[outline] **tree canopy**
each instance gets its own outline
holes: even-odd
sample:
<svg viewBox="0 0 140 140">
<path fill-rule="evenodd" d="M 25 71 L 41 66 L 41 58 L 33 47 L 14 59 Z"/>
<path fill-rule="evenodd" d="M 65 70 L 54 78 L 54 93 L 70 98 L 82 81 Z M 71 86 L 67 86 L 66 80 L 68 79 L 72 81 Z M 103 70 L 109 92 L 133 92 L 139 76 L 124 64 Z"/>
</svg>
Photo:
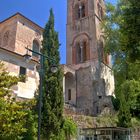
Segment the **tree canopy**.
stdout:
<svg viewBox="0 0 140 140">
<path fill-rule="evenodd" d="M 140 66 L 140 13 L 140 1 L 134 0 L 119 0 L 116 6 L 114 6 L 109 3 L 107 5 L 107 13 L 104 22 L 105 40 L 106 44 L 106 48 L 105 48 L 107 52 L 112 54 L 113 58 L 113 63 L 115 74 L 115 89 L 116 97 L 119 102 L 119 116 L 118 114 L 119 122 L 119 126 L 129 127 L 131 125 L 130 123 L 131 117 L 139 117 L 140 119 L 140 102 L 139 104 L 140 96 L 140 70 L 139 72 Z"/>
<path fill-rule="evenodd" d="M 0 139 L 3 140 L 19 140 L 24 138 L 29 134 L 30 134 L 30 137 L 32 137 L 36 135 L 35 128 L 32 128 L 35 120 L 31 120 L 34 119 L 32 112 L 32 108 L 34 104 L 35 106 L 35 100 L 25 101 L 26 102 L 22 101 L 22 102 L 16 100 L 16 96 L 13 92 L 12 90 L 12 86 L 18 85 L 17 84 L 20 79 L 18 77 L 9 75 L 9 74 L 6 70 L 3 63 L 1 61 L 0 63 Z M 29 131 L 30 129 L 30 133 Z M 27 133 L 28 131 L 28 134 Z"/>
</svg>

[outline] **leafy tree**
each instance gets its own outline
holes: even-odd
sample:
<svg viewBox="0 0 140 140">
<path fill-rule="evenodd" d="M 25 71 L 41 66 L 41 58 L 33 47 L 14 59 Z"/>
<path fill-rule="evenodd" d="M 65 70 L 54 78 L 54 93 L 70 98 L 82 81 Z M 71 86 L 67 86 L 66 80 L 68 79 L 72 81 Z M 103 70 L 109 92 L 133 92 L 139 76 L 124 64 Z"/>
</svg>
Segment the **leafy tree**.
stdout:
<svg viewBox="0 0 140 140">
<path fill-rule="evenodd" d="M 42 124 L 43 134 L 48 140 L 51 139 L 52 135 L 57 136 L 58 136 L 63 126 L 63 121 L 64 123 L 63 116 L 63 100 L 62 81 L 62 71 L 60 66 L 59 65 L 60 59 L 59 52 L 59 48 L 58 33 L 55 31 L 54 26 L 54 15 L 52 9 L 50 11 L 50 16 L 48 22 L 45 27 L 43 35 L 43 40 L 42 44 L 43 46 L 42 51 L 43 55 L 44 55 L 52 59 L 48 59 L 44 59 L 44 80 L 43 87 L 44 89 L 43 94 L 43 98 L 42 117 Z M 50 69 L 54 64 L 58 67 L 58 71 L 56 73 L 52 73 Z M 51 60 L 53 59 L 53 60 L 56 60 L 54 61 Z"/>
<path fill-rule="evenodd" d="M 76 138 L 77 134 L 77 126 L 73 120 L 69 118 L 66 117 L 64 120 L 63 128 L 61 130 L 59 134 L 60 135 L 55 136 L 57 135 L 52 135 L 51 140 L 71 140 L 72 138 Z"/>
<path fill-rule="evenodd" d="M 12 139 L 10 140 L 20 139 L 20 137 L 23 132 L 26 132 L 26 128 L 24 126 L 26 122 L 25 118 L 27 114 L 26 112 L 22 110 L 22 107 L 20 103 L 16 102 L 15 98 L 13 97 L 12 96 L 12 92 L 10 89 L 13 85 L 17 84 L 18 80 L 19 80 L 18 78 L 14 76 L 10 76 L 9 74 L 4 67 L 4 66 L 0 61 L 0 139 Z"/>
<path fill-rule="evenodd" d="M 20 102 L 16 101 L 16 99 L 11 89 L 11 87 L 17 84 L 20 79 L 18 77 L 14 76 L 10 76 L 8 72 L 6 72 L 6 68 L 4 68 L 4 65 L 1 61 L 0 64 L 0 139 L 3 140 L 15 140 L 26 139 L 28 133 L 31 137 L 35 136 L 36 131 L 34 130 L 37 129 L 33 126 L 34 124 L 34 118 L 32 108 L 33 110 L 33 106 L 35 106 L 35 100 L 24 101 Z"/>
<path fill-rule="evenodd" d="M 23 138 L 23 140 L 36 140 L 37 138 L 37 125 L 38 127 L 37 118 L 37 106 L 36 108 L 37 103 L 37 99 L 35 98 L 31 100 L 27 100 L 21 103 L 23 107 L 24 111 L 25 109 L 27 114 L 25 120 L 26 118 L 26 122 L 24 127 L 28 130 L 26 132 L 22 134 Z"/>
<path fill-rule="evenodd" d="M 65 134 L 65 139 L 67 140 L 71 140 L 71 138 L 76 137 L 77 133 L 77 126 L 73 120 L 69 118 L 65 118 L 63 129 L 63 130 Z"/>
<path fill-rule="evenodd" d="M 140 74 L 139 70 L 140 66 L 140 32 L 139 34 L 140 26 L 140 1 L 134 0 L 121 0 L 116 4 L 118 5 L 114 6 L 108 3 L 107 6 L 107 12 L 106 17 L 104 22 L 104 26 L 106 47 L 106 51 L 112 54 L 113 58 L 115 75 L 115 86 L 116 86 L 115 90 L 117 101 L 119 100 L 120 105 L 119 110 L 119 124 L 120 124 L 126 127 L 131 125 L 130 124 L 131 116 L 135 116 L 138 117 L 140 113 L 140 104 L 139 100 L 140 94 Z"/>
</svg>

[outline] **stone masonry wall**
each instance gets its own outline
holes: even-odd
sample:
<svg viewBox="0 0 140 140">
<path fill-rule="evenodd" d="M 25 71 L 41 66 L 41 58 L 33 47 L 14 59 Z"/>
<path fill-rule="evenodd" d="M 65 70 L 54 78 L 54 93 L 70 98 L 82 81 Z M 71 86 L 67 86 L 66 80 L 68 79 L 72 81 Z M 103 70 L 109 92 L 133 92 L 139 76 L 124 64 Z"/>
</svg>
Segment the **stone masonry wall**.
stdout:
<svg viewBox="0 0 140 140">
<path fill-rule="evenodd" d="M 11 51 L 15 51 L 15 41 L 16 37 L 17 23 L 16 25 L 17 21 L 16 18 L 12 18 L 14 19 L 8 19 L 10 20 L 6 21 L 5 22 L 0 24 L 0 47 L 2 47 Z M 6 42 L 4 41 L 4 36 L 6 32 L 8 33 L 9 32 L 8 38 Z M 6 43 L 6 46 L 5 44 Z"/>
<path fill-rule="evenodd" d="M 0 60 L 2 60 L 7 68 L 7 69 L 11 75 L 19 76 L 20 67 L 22 67 L 26 68 L 26 78 L 25 82 L 18 82 L 18 85 L 13 87 L 14 92 L 18 97 L 25 98 L 33 98 L 36 91 L 38 87 L 39 83 L 39 75 L 36 69 L 37 64 L 38 65 L 37 61 L 38 61 L 38 58 L 37 59 L 33 57 L 31 58 L 33 59 L 30 63 L 25 62 L 24 57 L 23 57 L 26 53 L 27 51 L 25 47 L 32 49 L 33 45 L 33 40 L 36 40 L 39 44 L 40 49 L 41 47 L 42 35 L 43 29 L 20 14 L 17 14 L 0 23 L 0 53 Z M 5 41 L 4 35 L 8 30 L 8 32 L 6 40 L 7 40 L 7 44 L 5 45 L 4 39 Z M 31 54 L 33 53 L 29 52 L 30 55 L 33 55 Z M 34 61 L 33 60 L 36 60 L 36 62 Z M 1 49 L 1 48 L 5 48 L 3 49 Z"/>
<path fill-rule="evenodd" d="M 37 40 L 37 41 L 39 44 L 41 48 L 42 34 L 42 30 L 37 27 L 36 27 L 32 25 L 26 20 L 21 17 L 19 17 L 17 24 L 16 40 L 15 45 L 15 51 L 20 54 L 25 54 L 26 52 L 25 46 L 26 47 L 27 47 L 31 49 L 32 49 L 33 45 L 33 40 Z M 28 53 L 32 54 L 31 52 Z"/>
<path fill-rule="evenodd" d="M 25 67 L 26 69 L 26 78 L 25 82 L 18 82 L 18 84 L 12 88 L 17 97 L 24 98 L 29 98 L 27 99 L 33 98 L 35 93 L 38 88 L 39 82 L 39 75 L 37 71 L 36 70 L 36 63 L 32 61 L 33 62 L 28 63 L 27 64 L 22 56 L 18 56 L 11 53 L 9 53 L 6 51 L 0 49 L 0 61 L 1 59 L 5 66 L 5 67 L 9 73 L 10 75 L 15 76 L 19 76 L 20 66 Z"/>
</svg>

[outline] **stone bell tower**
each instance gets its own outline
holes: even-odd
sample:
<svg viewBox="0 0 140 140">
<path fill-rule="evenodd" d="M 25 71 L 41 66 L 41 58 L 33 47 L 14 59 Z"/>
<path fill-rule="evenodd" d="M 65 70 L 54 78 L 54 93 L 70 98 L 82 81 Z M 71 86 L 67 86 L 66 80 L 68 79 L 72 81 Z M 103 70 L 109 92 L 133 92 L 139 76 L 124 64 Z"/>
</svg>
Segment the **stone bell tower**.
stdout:
<svg viewBox="0 0 140 140">
<path fill-rule="evenodd" d="M 104 0 L 68 0 L 68 4 L 67 11 L 68 9 L 67 24 L 67 64 L 77 64 L 85 62 L 89 60 L 96 60 L 100 58 L 103 61 L 107 64 L 109 64 L 109 57 L 104 55 L 103 48 L 104 44 L 102 30 L 101 32 L 100 24 L 102 21 L 105 9 Z"/>
<path fill-rule="evenodd" d="M 102 32 L 101 25 L 100 27 L 105 11 L 105 7 L 104 0 L 67 0 L 67 34 L 66 57 L 67 55 L 66 65 L 64 66 L 65 84 L 64 94 L 65 96 L 65 103 L 76 107 L 75 111 L 79 113 L 79 112 L 85 115 L 97 115 L 103 112 L 104 108 L 112 108 L 111 99 L 110 97 L 114 95 L 114 77 L 111 70 L 109 66 L 111 61 L 109 55 L 104 54 L 104 36 Z"/>
</svg>

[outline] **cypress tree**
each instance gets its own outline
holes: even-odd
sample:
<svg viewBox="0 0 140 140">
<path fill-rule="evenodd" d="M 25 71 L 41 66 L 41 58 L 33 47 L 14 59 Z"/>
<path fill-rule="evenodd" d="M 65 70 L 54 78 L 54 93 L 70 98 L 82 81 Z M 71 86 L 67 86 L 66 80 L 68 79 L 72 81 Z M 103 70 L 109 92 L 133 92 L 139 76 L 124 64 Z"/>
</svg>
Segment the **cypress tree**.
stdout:
<svg viewBox="0 0 140 140">
<path fill-rule="evenodd" d="M 44 55 L 51 59 L 44 59 L 44 71 L 43 90 L 43 98 L 42 117 L 42 121 L 41 128 L 42 126 L 43 137 L 47 138 L 49 140 L 50 138 L 51 140 L 53 136 L 57 136 L 60 133 L 63 121 L 63 97 L 62 82 L 63 74 L 62 76 L 62 71 L 60 65 L 59 46 L 58 33 L 55 31 L 54 26 L 54 16 L 52 8 L 50 11 L 50 16 L 48 21 L 45 27 L 43 35 L 43 40 L 42 44 L 43 46 L 42 51 L 43 55 Z M 56 73 L 52 73 L 50 69 L 54 64 L 58 67 L 58 71 Z M 52 59 L 55 60 L 56 61 L 52 61 Z"/>
</svg>

